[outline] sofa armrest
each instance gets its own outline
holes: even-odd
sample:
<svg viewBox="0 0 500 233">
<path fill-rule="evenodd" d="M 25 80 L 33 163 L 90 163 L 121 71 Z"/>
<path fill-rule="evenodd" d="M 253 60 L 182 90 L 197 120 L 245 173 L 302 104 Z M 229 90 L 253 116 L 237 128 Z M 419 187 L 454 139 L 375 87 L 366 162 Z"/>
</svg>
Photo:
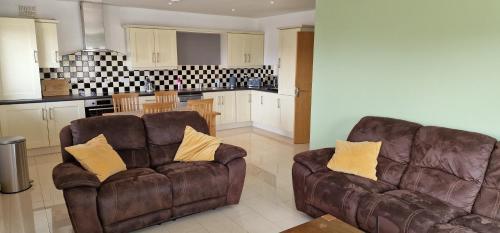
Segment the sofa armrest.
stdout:
<svg viewBox="0 0 500 233">
<path fill-rule="evenodd" d="M 53 169 L 53 180 L 55 185 L 57 189 L 68 189 L 78 187 L 92 187 L 96 188 L 100 186 L 100 182 L 97 177 L 97 176 L 87 171 L 78 165 L 74 163 L 62 163 L 58 165 Z"/>
<path fill-rule="evenodd" d="M 247 152 L 242 148 L 236 146 L 225 144 L 221 144 L 217 150 L 215 154 L 215 161 L 217 162 L 225 165 L 234 160 L 238 158 L 242 158 L 246 156 Z"/>
<path fill-rule="evenodd" d="M 336 149 L 332 148 L 325 148 L 323 149 L 322 149 L 307 151 L 298 154 L 294 157 L 294 161 L 301 164 L 307 168 L 313 173 L 319 172 L 322 171 L 328 171 L 327 165 L 329 161 L 332 157 Z"/>
</svg>

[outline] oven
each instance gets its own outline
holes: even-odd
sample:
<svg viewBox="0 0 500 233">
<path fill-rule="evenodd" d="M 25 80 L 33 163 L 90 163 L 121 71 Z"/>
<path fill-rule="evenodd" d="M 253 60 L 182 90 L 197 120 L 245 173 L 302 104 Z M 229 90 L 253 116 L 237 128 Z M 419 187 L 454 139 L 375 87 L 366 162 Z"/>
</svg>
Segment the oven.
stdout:
<svg viewBox="0 0 500 233">
<path fill-rule="evenodd" d="M 85 115 L 88 119 L 88 117 L 101 116 L 106 113 L 110 113 L 114 112 L 112 100 L 112 98 L 102 98 L 100 99 L 85 100 L 84 102 L 85 110 Z"/>
</svg>

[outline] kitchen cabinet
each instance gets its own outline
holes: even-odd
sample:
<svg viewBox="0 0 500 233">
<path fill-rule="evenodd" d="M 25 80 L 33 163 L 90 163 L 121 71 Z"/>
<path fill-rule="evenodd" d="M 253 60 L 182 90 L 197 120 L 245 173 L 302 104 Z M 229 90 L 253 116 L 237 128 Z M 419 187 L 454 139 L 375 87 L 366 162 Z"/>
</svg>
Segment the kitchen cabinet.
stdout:
<svg viewBox="0 0 500 233">
<path fill-rule="evenodd" d="M 41 88 L 39 71 L 37 43 L 35 23 L 34 19 L 11 18 L 0 18 L 0 99 L 6 100 L 11 99 L 24 99 L 41 98 Z"/>
<path fill-rule="evenodd" d="M 248 122 L 251 121 L 251 112 L 252 98 L 251 91 L 238 91 L 234 94 L 236 95 L 236 122 L 240 123 L 244 122 Z"/>
<path fill-rule="evenodd" d="M 294 130 L 295 106 L 295 97 L 292 96 L 280 95 L 278 97 L 280 116 L 280 127 L 278 127 L 289 135 L 293 135 Z"/>
<path fill-rule="evenodd" d="M 49 20 L 38 20 L 38 18 L 35 22 L 36 32 L 37 45 L 38 49 L 38 59 L 40 68 L 56 68 L 60 67 L 60 58 L 58 42 L 57 29 L 57 21 Z"/>
<path fill-rule="evenodd" d="M 203 98 L 206 99 L 212 98 L 214 101 L 214 111 L 218 112 L 222 115 L 217 116 L 216 122 L 218 126 L 219 125 L 235 123 L 236 121 L 236 99 L 235 92 L 231 91 L 225 92 L 215 92 L 203 93 Z"/>
<path fill-rule="evenodd" d="M 275 130 L 279 128 L 280 124 L 278 95 L 274 93 L 270 93 L 258 91 L 253 92 L 252 105 L 252 121 L 258 126 L 269 128 Z"/>
<path fill-rule="evenodd" d="M 228 67 L 258 67 L 264 65 L 264 34 L 234 33 L 228 33 Z"/>
<path fill-rule="evenodd" d="M 138 69 L 165 69 L 177 67 L 177 46 L 176 31 L 171 29 L 141 28 L 131 27 L 127 29 L 127 47 L 132 67 Z"/>
<path fill-rule="evenodd" d="M 26 137 L 28 149 L 52 146 L 56 146 L 60 144 L 59 137 L 59 133 L 62 128 L 67 125 L 73 120 L 79 119 L 85 117 L 84 105 L 84 101 L 66 101 L 64 102 L 42 103 L 8 105 L 0 106 L 0 127 L 2 136 L 21 136 Z"/>
</svg>

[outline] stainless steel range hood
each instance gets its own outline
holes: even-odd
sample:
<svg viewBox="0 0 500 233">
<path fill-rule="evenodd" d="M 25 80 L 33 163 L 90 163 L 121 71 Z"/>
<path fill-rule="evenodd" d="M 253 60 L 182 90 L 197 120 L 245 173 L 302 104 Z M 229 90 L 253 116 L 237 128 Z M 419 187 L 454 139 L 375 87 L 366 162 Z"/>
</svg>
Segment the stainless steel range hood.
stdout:
<svg viewBox="0 0 500 233">
<path fill-rule="evenodd" d="M 80 4 L 82 21 L 82 25 L 84 38 L 84 50 L 93 51 L 106 50 L 106 45 L 104 25 L 103 8 L 103 4 L 100 2 L 95 2 L 81 1 Z"/>
</svg>

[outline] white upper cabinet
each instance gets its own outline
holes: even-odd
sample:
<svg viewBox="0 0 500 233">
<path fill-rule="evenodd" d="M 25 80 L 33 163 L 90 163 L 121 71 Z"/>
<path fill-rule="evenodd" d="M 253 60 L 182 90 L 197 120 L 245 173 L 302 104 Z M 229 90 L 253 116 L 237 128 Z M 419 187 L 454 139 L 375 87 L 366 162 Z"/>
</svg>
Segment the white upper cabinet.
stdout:
<svg viewBox="0 0 500 233">
<path fill-rule="evenodd" d="M 228 33 L 228 67 L 258 67 L 264 65 L 264 35 L 262 34 L 231 33 Z"/>
<path fill-rule="evenodd" d="M 41 98 L 41 90 L 39 70 L 37 44 L 35 23 L 34 19 L 9 18 L 0 18 L 0 99 L 20 99 Z"/>
<path fill-rule="evenodd" d="M 279 62 L 279 77 L 278 82 L 279 94 L 286 95 L 295 95 L 295 81 L 296 73 L 297 51 L 298 32 L 301 30 L 297 28 L 295 29 L 285 29 L 280 31 Z"/>
<path fill-rule="evenodd" d="M 57 22 L 49 20 L 36 20 L 35 24 L 36 26 L 36 33 L 38 52 L 39 68 L 58 68 L 60 65 L 60 57 L 58 44 L 57 27 Z"/>
<path fill-rule="evenodd" d="M 140 28 L 130 27 L 132 28 L 127 28 L 127 41 L 128 55 L 129 55 L 132 67 L 138 69 L 154 69 L 177 68 L 177 46 L 176 31 L 168 29 Z"/>
</svg>

